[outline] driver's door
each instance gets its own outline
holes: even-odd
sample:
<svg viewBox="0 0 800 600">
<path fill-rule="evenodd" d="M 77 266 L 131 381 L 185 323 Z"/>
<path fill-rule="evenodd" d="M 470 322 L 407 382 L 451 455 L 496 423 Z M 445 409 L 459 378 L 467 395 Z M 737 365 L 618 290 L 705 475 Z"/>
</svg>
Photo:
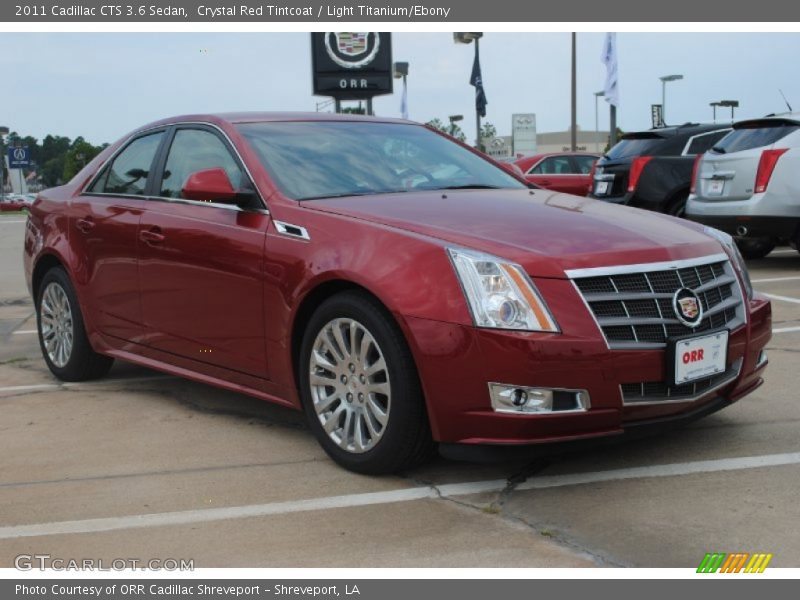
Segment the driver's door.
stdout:
<svg viewBox="0 0 800 600">
<path fill-rule="evenodd" d="M 235 189 L 251 186 L 243 167 L 227 141 L 211 127 L 188 126 L 177 128 L 168 142 L 168 150 L 157 173 L 156 196 L 148 198 L 139 225 L 139 270 L 142 313 L 146 334 L 144 343 L 152 348 L 207 365 L 231 370 L 229 379 L 236 380 L 235 373 L 267 378 L 262 278 L 265 236 L 269 215 L 255 194 L 249 207 L 183 198 L 182 188 L 190 174 L 213 168 L 224 168 Z"/>
</svg>

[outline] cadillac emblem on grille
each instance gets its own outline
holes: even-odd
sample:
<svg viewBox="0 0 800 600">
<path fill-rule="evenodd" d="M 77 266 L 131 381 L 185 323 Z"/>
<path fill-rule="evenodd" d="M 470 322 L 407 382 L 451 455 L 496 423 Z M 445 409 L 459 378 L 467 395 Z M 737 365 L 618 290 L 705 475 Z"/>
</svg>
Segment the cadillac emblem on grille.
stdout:
<svg viewBox="0 0 800 600">
<path fill-rule="evenodd" d="M 678 320 L 682 322 L 685 326 L 693 327 L 697 326 L 702 320 L 703 314 L 703 308 L 699 298 L 695 292 L 687 288 L 681 288 L 675 294 L 673 301 L 673 308 Z"/>
</svg>

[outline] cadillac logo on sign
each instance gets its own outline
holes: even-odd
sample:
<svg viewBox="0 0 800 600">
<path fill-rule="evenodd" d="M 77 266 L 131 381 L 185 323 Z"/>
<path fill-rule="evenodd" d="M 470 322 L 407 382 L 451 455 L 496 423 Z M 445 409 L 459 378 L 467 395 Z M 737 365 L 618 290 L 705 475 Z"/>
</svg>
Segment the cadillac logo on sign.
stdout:
<svg viewBox="0 0 800 600">
<path fill-rule="evenodd" d="M 703 306 L 697 294 L 688 288 L 682 288 L 678 290 L 673 298 L 673 309 L 679 321 L 685 325 L 693 328 L 701 323 L 703 315 Z"/>
<path fill-rule="evenodd" d="M 343 68 L 352 69 L 358 69 L 370 64 L 378 53 L 380 46 L 380 37 L 378 33 L 346 32 L 333 33 L 328 32 L 324 34 L 326 52 L 332 61 Z"/>
</svg>

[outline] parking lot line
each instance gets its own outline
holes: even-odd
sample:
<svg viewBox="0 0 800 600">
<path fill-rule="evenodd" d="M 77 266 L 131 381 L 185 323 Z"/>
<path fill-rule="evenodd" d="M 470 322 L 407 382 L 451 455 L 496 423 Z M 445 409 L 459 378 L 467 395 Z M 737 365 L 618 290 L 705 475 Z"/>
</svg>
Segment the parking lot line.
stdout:
<svg viewBox="0 0 800 600">
<path fill-rule="evenodd" d="M 97 386 L 105 384 L 132 383 L 166 379 L 176 379 L 176 377 L 169 375 L 155 375 L 151 376 L 137 377 L 114 379 L 104 379 L 91 382 L 74 382 L 50 383 L 0 387 L 0 393 L 7 392 L 20 392 L 53 389 L 54 390 L 67 387 L 86 386 Z"/>
<path fill-rule="evenodd" d="M 13 539 L 42 536 L 89 533 L 162 526 L 172 526 L 234 519 L 259 517 L 372 505 L 405 502 L 502 491 L 509 483 L 505 480 L 491 480 L 433 486 L 424 486 L 396 490 L 315 498 L 284 502 L 228 507 L 67 521 L 0 527 L 0 539 Z M 669 477 L 693 474 L 800 464 L 800 452 L 669 464 L 594 472 L 535 477 L 517 485 L 516 490 L 529 490 L 654 477 Z"/>
<path fill-rule="evenodd" d="M 788 249 L 773 250 L 770 254 L 784 254 L 795 253 L 798 251 L 797 250 L 790 248 Z"/>
<path fill-rule="evenodd" d="M 788 276 L 786 277 L 781 277 L 758 279 L 754 279 L 750 281 L 753 283 L 767 283 L 776 282 L 791 281 L 800 280 L 800 276 Z"/>
<path fill-rule="evenodd" d="M 800 304 L 800 299 L 779 295 L 767 293 L 762 293 L 771 299 L 777 300 L 785 302 Z"/>
<path fill-rule="evenodd" d="M 34 334 L 38 333 L 38 331 L 34 329 L 30 330 L 20 330 L 12 332 L 12 335 L 21 335 Z"/>
<path fill-rule="evenodd" d="M 772 332 L 773 334 L 778 333 L 782 333 L 795 332 L 800 331 L 800 326 L 794 326 L 796 327 L 791 327 L 779 328 L 773 329 Z"/>
<path fill-rule="evenodd" d="M 27 222 L 24 220 L 15 220 L 11 221 L 6 219 L 0 219 L 0 224 L 23 224 Z"/>
</svg>

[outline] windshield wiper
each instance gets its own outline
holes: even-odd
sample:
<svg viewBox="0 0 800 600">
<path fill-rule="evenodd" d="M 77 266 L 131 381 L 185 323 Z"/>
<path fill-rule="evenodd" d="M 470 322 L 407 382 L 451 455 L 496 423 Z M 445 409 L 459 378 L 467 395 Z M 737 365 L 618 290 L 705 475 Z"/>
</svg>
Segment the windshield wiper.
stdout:
<svg viewBox="0 0 800 600">
<path fill-rule="evenodd" d="M 425 187 L 419 189 L 432 190 L 451 190 L 474 189 L 505 189 L 501 186 L 497 186 L 484 184 L 475 183 L 473 184 L 455 185 L 431 188 Z"/>
<path fill-rule="evenodd" d="M 376 190 L 349 192 L 345 192 L 333 194 L 328 194 L 298 198 L 297 200 L 300 201 L 327 199 L 346 197 L 352 197 L 394 193 L 404 193 L 409 190 L 404 189 L 389 189 L 385 190 Z"/>
</svg>

